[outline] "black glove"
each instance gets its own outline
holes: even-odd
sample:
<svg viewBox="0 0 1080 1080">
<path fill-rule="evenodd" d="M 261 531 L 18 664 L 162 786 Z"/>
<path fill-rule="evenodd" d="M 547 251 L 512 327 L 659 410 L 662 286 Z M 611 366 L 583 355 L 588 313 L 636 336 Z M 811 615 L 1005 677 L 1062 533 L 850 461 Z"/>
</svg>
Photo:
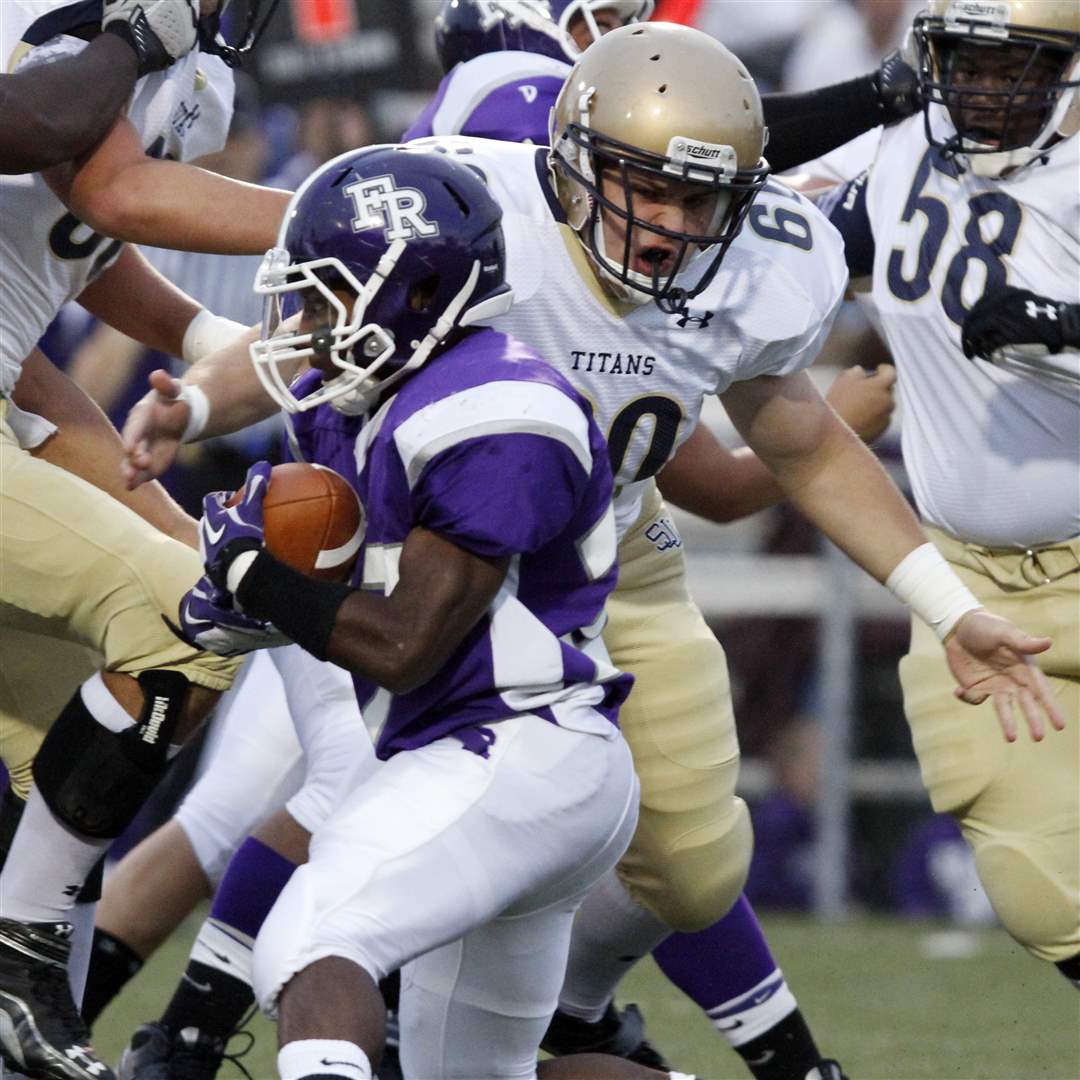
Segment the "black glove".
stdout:
<svg viewBox="0 0 1080 1080">
<path fill-rule="evenodd" d="M 888 125 L 901 121 L 921 111 L 923 104 L 917 73 L 905 60 L 898 48 L 885 57 L 872 77 L 882 115 L 882 123 Z"/>
<path fill-rule="evenodd" d="M 1041 347 L 1046 353 L 1055 354 L 1080 342 L 1080 305 L 1068 304 L 1015 287 L 1008 287 L 983 296 L 965 317 L 961 331 L 961 342 L 965 357 L 970 359 L 976 357 L 992 360 L 997 351 L 1009 346 Z"/>
<path fill-rule="evenodd" d="M 103 32 L 115 34 L 128 43 L 136 54 L 139 77 L 167 68 L 196 45 L 197 39 L 199 8 L 198 0 L 105 0 L 102 21 Z"/>
</svg>

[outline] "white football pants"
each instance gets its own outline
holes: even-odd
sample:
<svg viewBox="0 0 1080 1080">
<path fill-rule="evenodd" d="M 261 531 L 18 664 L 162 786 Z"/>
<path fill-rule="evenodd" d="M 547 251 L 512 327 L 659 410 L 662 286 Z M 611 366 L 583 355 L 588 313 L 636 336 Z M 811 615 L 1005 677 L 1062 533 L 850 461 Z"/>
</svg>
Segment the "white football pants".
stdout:
<svg viewBox="0 0 1080 1080">
<path fill-rule="evenodd" d="M 537 1047 L 557 1003 L 565 967 L 573 914 L 586 890 L 618 861 L 637 825 L 638 786 L 627 744 L 612 726 L 603 735 L 567 730 L 528 714 L 493 724 L 497 737 L 487 759 L 466 750 L 451 736 L 420 749 L 399 753 L 356 788 L 313 836 L 310 860 L 293 875 L 256 940 L 254 974 L 256 997 L 272 1013 L 281 990 L 291 977 L 324 956 L 351 959 L 376 980 L 404 965 L 401 1013 L 403 1067 L 407 1077 L 478 1079 L 535 1076 Z"/>
<path fill-rule="evenodd" d="M 318 661 L 295 644 L 254 653 L 229 692 L 222 697 L 197 780 L 175 814 L 208 878 L 215 889 L 236 848 L 267 816 L 285 806 L 297 823 L 312 833 L 352 788 L 377 765 L 369 736 L 361 720 L 350 675 L 338 666 Z"/>
</svg>

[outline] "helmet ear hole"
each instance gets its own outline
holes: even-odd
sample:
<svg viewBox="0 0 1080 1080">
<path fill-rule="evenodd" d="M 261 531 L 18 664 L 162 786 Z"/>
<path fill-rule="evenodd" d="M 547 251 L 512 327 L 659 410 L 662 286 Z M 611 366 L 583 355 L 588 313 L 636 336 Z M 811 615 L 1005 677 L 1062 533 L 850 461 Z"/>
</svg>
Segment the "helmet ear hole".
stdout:
<svg viewBox="0 0 1080 1080">
<path fill-rule="evenodd" d="M 424 313 L 428 311 L 438 291 L 441 279 L 439 275 L 433 274 L 411 285 L 407 293 L 406 302 L 410 311 Z"/>
</svg>

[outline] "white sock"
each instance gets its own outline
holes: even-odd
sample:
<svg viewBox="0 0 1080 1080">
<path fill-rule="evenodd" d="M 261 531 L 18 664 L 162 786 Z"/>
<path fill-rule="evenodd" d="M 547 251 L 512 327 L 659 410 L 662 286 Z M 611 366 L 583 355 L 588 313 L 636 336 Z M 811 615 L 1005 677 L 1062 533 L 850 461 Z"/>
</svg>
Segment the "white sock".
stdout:
<svg viewBox="0 0 1080 1080">
<path fill-rule="evenodd" d="M 245 982 L 250 986 L 253 982 L 253 940 L 232 926 L 227 930 L 215 919 L 207 918 L 200 929 L 191 951 L 190 959 L 216 969 Z"/>
<path fill-rule="evenodd" d="M 75 899 L 88 875 L 111 840 L 90 838 L 69 830 L 54 817 L 35 786 L 31 791 L 0 878 L 0 914 L 21 921 L 62 921 L 70 918 Z M 83 684 L 79 691 L 83 704 L 97 722 L 109 731 L 120 733 L 136 724 L 108 690 L 99 671 Z"/>
<path fill-rule="evenodd" d="M 373 1074 L 368 1057 L 360 1047 L 353 1043 L 341 1040 L 310 1039 L 288 1042 L 279 1052 L 277 1062 L 278 1070 L 281 1080 L 301 1080 L 313 1076 L 328 1077 L 340 1077 L 344 1080 L 372 1080 Z"/>
<path fill-rule="evenodd" d="M 87 876 L 111 841 L 107 839 L 90 839 L 70 831 L 54 817 L 35 786 L 30 793 L 0 878 L 0 912 L 5 917 L 27 922 L 63 921 L 70 919 L 75 900 Z"/>
<path fill-rule="evenodd" d="M 768 1031 L 797 1008 L 797 1003 L 780 970 L 776 969 L 749 991 L 709 1010 L 708 1015 L 713 1025 L 734 1048 L 749 1042 Z"/>
<path fill-rule="evenodd" d="M 559 1011 L 590 1023 L 599 1019 L 614 995 L 617 984 L 630 968 L 671 933 L 671 929 L 631 899 L 613 869 L 594 886 L 585 899 L 576 917 L 572 934 L 568 967 L 559 1001 Z"/>
</svg>

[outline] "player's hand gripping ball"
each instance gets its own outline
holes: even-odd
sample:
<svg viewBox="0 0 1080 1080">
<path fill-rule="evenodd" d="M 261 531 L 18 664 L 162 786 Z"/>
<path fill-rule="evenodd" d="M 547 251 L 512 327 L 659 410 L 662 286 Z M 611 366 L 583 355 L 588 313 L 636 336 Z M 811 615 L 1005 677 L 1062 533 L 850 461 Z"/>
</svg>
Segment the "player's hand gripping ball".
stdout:
<svg viewBox="0 0 1080 1080">
<path fill-rule="evenodd" d="M 345 580 L 351 571 L 364 534 L 362 510 L 356 494 L 345 479 L 329 468 L 305 463 L 289 463 L 276 466 L 269 472 L 269 482 L 262 500 L 262 529 L 266 548 L 272 555 L 299 571 L 322 580 Z M 245 501 L 246 484 L 225 503 L 226 507 L 242 507 Z"/>
</svg>

